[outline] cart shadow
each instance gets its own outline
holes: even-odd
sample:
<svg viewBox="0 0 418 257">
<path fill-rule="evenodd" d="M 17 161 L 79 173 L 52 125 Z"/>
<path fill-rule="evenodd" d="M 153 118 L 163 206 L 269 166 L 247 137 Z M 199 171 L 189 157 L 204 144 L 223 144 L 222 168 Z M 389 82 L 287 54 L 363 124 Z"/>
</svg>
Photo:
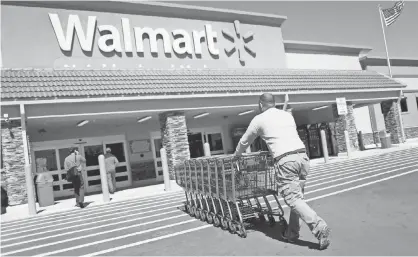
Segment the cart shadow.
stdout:
<svg viewBox="0 0 418 257">
<path fill-rule="evenodd" d="M 297 245 L 303 247 L 307 247 L 314 250 L 319 250 L 319 245 L 316 243 L 299 239 L 294 242 L 291 243 L 286 240 L 282 238 L 282 233 L 285 227 L 281 226 L 280 226 L 278 222 L 276 222 L 274 226 L 270 226 L 268 222 L 263 222 L 259 220 L 254 220 L 256 221 L 249 222 L 245 222 L 245 226 L 247 231 L 250 235 L 251 232 L 260 232 L 273 239 L 284 243 Z M 186 212 L 184 205 L 178 206 L 177 209 L 183 212 L 188 214 L 187 210 Z"/>
<path fill-rule="evenodd" d="M 316 243 L 299 239 L 294 242 L 291 243 L 284 239 L 283 240 L 282 234 L 284 230 L 284 226 L 280 226 L 277 222 L 272 228 L 268 223 L 257 221 L 259 222 L 256 222 L 252 223 L 250 230 L 261 232 L 272 239 L 285 243 L 290 244 L 299 245 L 297 246 L 307 247 L 311 249 L 319 250 L 319 245 Z"/>
</svg>

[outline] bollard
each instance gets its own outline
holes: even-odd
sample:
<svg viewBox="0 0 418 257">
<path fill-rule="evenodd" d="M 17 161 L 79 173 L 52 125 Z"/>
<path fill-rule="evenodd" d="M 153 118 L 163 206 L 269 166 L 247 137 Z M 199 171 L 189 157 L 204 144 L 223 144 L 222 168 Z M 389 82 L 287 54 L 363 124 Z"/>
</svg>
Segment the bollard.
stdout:
<svg viewBox="0 0 418 257">
<path fill-rule="evenodd" d="M 324 157 L 325 163 L 328 163 L 329 161 L 329 156 L 327 143 L 325 131 L 323 130 L 320 131 L 321 137 L 322 146 Z"/>
<path fill-rule="evenodd" d="M 206 157 L 210 157 L 211 155 L 209 143 L 205 142 L 207 143 L 204 143 L 204 156 Z"/>
<path fill-rule="evenodd" d="M 347 157 L 350 158 L 351 147 L 350 143 L 349 134 L 347 130 L 345 130 L 344 133 L 345 137 L 346 149 L 347 153 Z"/>
<path fill-rule="evenodd" d="M 29 215 L 32 216 L 37 214 L 36 206 L 35 195 L 34 179 L 32 175 L 31 166 L 30 164 L 26 165 L 25 166 L 25 174 L 27 191 L 28 205 L 29 211 Z"/>
<path fill-rule="evenodd" d="M 105 163 L 105 159 L 104 155 L 100 154 L 98 158 L 99 162 L 100 173 L 103 198 L 104 202 L 109 202 L 110 200 L 108 185 L 107 173 L 106 170 Z"/>
<path fill-rule="evenodd" d="M 169 173 L 168 162 L 167 156 L 165 148 L 161 148 L 160 150 L 161 160 L 163 170 L 163 174 L 165 189 L 165 191 L 170 191 L 171 189 Z"/>
</svg>

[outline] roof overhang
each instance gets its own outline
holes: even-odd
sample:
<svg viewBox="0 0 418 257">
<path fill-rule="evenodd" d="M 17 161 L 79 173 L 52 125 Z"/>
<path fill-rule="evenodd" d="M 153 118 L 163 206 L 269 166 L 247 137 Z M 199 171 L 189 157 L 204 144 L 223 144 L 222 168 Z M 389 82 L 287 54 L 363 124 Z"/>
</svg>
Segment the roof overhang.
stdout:
<svg viewBox="0 0 418 257">
<path fill-rule="evenodd" d="M 412 67 L 418 67 L 418 59 L 404 58 L 398 58 L 392 57 L 391 56 L 390 61 L 391 66 Z M 380 57 L 367 56 L 360 58 L 360 62 L 364 63 L 364 65 L 369 66 L 387 66 L 387 58 L 385 57 Z"/>
<path fill-rule="evenodd" d="M 317 70 L 258 70 L 242 69 L 240 70 L 110 70 L 105 71 L 77 70 L 2 70 L 2 98 L 1 105 L 38 104 L 56 103 L 99 102 L 160 99 L 190 99 L 214 97 L 226 97 L 255 96 L 265 92 L 269 92 L 279 95 L 288 95 L 350 93 L 399 91 L 407 87 L 400 82 L 378 73 L 371 71 L 339 71 Z"/>
<path fill-rule="evenodd" d="M 367 55 L 372 49 L 371 47 L 363 46 L 347 45 L 324 43 L 316 42 L 300 41 L 288 40 L 284 40 L 285 52 L 288 53 L 311 53 L 326 54 L 347 55 L 358 56 L 362 57 Z"/>
</svg>

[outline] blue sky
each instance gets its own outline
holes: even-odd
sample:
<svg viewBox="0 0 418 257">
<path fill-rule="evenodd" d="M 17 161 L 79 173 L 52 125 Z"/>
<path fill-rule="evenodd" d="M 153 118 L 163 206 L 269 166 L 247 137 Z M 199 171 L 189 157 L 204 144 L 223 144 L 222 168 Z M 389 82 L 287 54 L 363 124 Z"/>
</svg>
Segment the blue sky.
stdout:
<svg viewBox="0 0 418 257">
<path fill-rule="evenodd" d="M 367 46 L 373 48 L 370 55 L 386 57 L 383 37 L 378 9 L 380 3 L 384 9 L 394 6 L 395 1 L 281 1 L 192 1 L 186 2 L 175 2 L 183 4 L 248 11 L 274 14 L 287 16 L 287 20 L 282 27 L 283 35 L 284 39 L 354 45 Z M 405 6 L 402 13 L 396 22 L 386 29 L 386 35 L 390 57 L 407 58 L 413 58 L 418 59 L 418 2 L 414 1 L 405 1 Z"/>
</svg>

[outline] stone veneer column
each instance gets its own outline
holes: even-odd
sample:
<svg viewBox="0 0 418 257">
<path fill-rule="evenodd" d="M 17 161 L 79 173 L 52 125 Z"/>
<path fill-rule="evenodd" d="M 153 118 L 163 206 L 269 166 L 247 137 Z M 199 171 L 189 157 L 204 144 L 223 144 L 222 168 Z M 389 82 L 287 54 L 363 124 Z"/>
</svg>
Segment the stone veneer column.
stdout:
<svg viewBox="0 0 418 257">
<path fill-rule="evenodd" d="M 347 115 L 338 115 L 338 112 L 336 104 L 332 105 L 333 112 L 333 116 L 335 121 L 335 132 L 337 141 L 337 145 L 338 153 L 342 153 L 347 151 L 345 140 L 344 130 L 348 130 L 351 146 L 351 150 L 354 151 L 359 149 L 357 129 L 356 127 L 354 114 L 353 113 L 353 105 L 347 101 L 347 107 L 348 111 Z"/>
<path fill-rule="evenodd" d="M 2 123 L 1 130 L 3 167 L 1 171 L 1 182 L 7 192 L 9 199 L 9 204 L 14 205 L 27 203 L 26 181 L 25 176 L 25 163 L 22 131 L 20 125 L 13 125 L 10 129 Z"/>
<path fill-rule="evenodd" d="M 178 111 L 172 112 L 167 112 L 159 114 L 160 126 L 161 126 L 162 146 L 166 149 L 169 169 L 170 176 L 171 180 L 175 178 L 174 166 L 180 161 L 190 159 L 190 153 L 188 140 L 186 120 L 184 112 Z"/>
<path fill-rule="evenodd" d="M 394 144 L 398 144 L 402 142 L 402 137 L 401 124 L 400 126 L 401 120 L 399 116 L 398 108 L 400 108 L 399 103 L 395 100 L 388 100 L 381 102 L 381 105 L 384 118 L 386 130 L 387 131 L 391 134 L 391 142 Z"/>
</svg>

